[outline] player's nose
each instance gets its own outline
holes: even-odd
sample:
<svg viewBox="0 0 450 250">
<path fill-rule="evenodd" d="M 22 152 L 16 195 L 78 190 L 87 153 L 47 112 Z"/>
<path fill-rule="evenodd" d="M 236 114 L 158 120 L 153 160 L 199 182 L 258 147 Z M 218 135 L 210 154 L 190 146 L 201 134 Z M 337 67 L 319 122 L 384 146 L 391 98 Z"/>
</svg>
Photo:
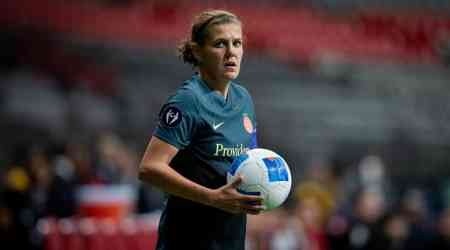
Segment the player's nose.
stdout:
<svg viewBox="0 0 450 250">
<path fill-rule="evenodd" d="M 239 55 L 238 54 L 238 48 L 237 48 L 230 42 L 226 47 L 226 53 L 227 57 L 231 57 Z"/>
</svg>

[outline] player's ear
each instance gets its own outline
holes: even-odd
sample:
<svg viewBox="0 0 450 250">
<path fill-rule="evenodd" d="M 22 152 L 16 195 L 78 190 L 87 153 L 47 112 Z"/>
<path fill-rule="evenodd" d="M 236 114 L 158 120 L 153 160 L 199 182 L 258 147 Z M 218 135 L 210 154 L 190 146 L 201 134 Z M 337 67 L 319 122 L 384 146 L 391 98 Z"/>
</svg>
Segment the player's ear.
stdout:
<svg viewBox="0 0 450 250">
<path fill-rule="evenodd" d="M 191 44 L 191 48 L 192 54 L 195 59 L 196 60 L 198 65 L 200 65 L 202 61 L 201 53 L 201 49 L 198 43 L 192 42 Z"/>
</svg>

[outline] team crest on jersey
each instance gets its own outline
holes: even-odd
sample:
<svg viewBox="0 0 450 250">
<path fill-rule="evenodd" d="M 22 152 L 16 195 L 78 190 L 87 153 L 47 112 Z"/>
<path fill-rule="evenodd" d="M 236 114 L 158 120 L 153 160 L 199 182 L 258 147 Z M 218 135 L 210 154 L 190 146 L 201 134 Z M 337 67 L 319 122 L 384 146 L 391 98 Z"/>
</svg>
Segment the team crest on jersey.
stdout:
<svg viewBox="0 0 450 250">
<path fill-rule="evenodd" d="M 253 125 L 251 120 L 248 116 L 248 114 L 244 114 L 243 117 L 243 125 L 245 130 L 250 134 L 253 132 Z"/>
<path fill-rule="evenodd" d="M 177 108 L 173 106 L 169 106 L 163 111 L 160 117 L 160 121 L 164 124 L 163 125 L 170 127 L 174 127 L 178 125 L 182 120 L 182 115 L 181 111 Z"/>
</svg>

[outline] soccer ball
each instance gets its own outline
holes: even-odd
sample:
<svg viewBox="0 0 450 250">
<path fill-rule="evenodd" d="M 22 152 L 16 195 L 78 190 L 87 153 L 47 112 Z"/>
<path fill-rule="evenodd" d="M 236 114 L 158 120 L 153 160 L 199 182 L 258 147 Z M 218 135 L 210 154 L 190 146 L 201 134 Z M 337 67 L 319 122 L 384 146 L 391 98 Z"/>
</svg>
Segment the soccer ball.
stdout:
<svg viewBox="0 0 450 250">
<path fill-rule="evenodd" d="M 264 200 L 263 205 L 265 206 L 265 210 L 271 210 L 281 205 L 287 198 L 291 188 L 292 183 L 290 170 L 285 160 L 276 153 L 267 149 L 257 148 L 248 151 L 242 154 L 234 160 L 227 174 L 227 182 L 230 183 L 240 174 L 244 179 L 238 188 L 238 191 L 244 194 L 257 195 L 261 194 Z"/>
</svg>

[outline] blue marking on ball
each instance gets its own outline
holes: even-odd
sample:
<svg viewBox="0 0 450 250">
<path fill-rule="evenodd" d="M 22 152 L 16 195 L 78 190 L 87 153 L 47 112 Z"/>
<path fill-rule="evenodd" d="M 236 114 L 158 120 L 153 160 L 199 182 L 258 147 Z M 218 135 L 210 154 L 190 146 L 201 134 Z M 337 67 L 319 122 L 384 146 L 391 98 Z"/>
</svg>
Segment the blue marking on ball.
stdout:
<svg viewBox="0 0 450 250">
<path fill-rule="evenodd" d="M 289 181 L 289 178 L 287 170 L 285 165 L 282 159 L 278 157 L 271 157 L 267 158 L 264 158 L 263 161 L 266 167 L 267 167 L 269 182 Z"/>
<path fill-rule="evenodd" d="M 249 155 L 245 153 L 243 154 L 242 154 L 236 158 L 234 160 L 229 170 L 229 173 L 234 176 L 237 170 L 242 163 L 243 162 L 250 157 L 249 156 Z"/>
</svg>

